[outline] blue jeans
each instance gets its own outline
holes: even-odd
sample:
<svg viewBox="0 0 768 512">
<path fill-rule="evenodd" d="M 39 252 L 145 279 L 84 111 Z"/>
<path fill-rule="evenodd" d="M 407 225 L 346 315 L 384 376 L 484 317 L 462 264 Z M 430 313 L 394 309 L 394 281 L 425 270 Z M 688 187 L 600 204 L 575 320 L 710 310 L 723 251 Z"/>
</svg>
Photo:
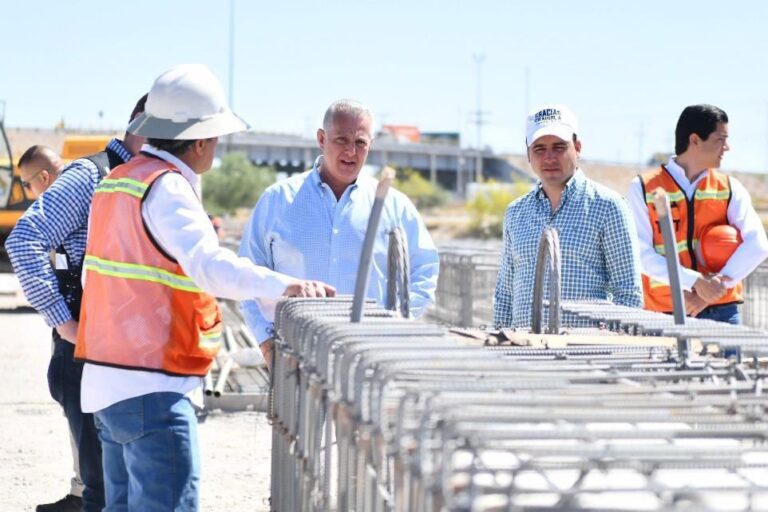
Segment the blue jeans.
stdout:
<svg viewBox="0 0 768 512">
<path fill-rule="evenodd" d="M 83 484 L 83 512 L 101 511 L 104 504 L 104 491 L 101 444 L 92 414 L 84 414 L 81 409 L 80 400 L 80 392 L 83 364 L 73 361 L 74 345 L 61 339 L 54 329 L 54 350 L 47 373 L 50 394 L 62 407 L 68 422 L 72 439 L 77 449 L 81 477 Z"/>
<path fill-rule="evenodd" d="M 156 512 L 179 511 L 197 511 L 199 507 L 199 492 L 200 468 L 198 450 L 197 421 L 192 404 L 185 396 L 177 393 L 159 392 L 124 400 L 95 413 L 96 421 L 102 443 L 107 512 L 127 511 Z"/>
<path fill-rule="evenodd" d="M 738 308 L 738 304 L 734 303 L 730 304 L 716 305 L 706 307 L 697 317 L 701 319 L 708 319 L 737 325 L 741 323 Z"/>
</svg>

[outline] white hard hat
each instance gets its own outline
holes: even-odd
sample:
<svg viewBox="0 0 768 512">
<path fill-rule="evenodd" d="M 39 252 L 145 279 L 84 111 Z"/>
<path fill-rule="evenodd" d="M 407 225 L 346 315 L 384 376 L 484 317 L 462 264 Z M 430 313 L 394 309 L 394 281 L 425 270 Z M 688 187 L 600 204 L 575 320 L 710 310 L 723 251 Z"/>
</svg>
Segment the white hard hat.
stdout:
<svg viewBox="0 0 768 512">
<path fill-rule="evenodd" d="M 127 129 L 131 133 L 149 138 L 180 140 L 190 140 L 212 138 L 247 130 L 249 125 L 232 112 L 226 104 L 224 92 L 218 80 L 206 66 L 199 64 L 187 64 L 176 66 L 161 74 L 155 81 L 149 93 L 144 112 L 131 122 Z"/>
</svg>

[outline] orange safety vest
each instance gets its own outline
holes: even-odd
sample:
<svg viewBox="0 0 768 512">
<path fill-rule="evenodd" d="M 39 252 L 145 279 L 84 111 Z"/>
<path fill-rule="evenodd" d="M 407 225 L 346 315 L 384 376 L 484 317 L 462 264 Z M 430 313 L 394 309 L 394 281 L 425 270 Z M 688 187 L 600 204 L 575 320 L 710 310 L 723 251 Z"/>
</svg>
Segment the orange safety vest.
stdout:
<svg viewBox="0 0 768 512">
<path fill-rule="evenodd" d="M 660 168 L 640 175 L 640 180 L 650 218 L 653 235 L 653 244 L 657 253 L 664 254 L 664 244 L 658 217 L 653 200 L 652 192 L 659 188 L 665 190 L 670 203 L 674 231 L 677 244 L 676 248 L 680 264 L 684 267 L 706 273 L 706 269 L 702 269 L 696 259 L 696 247 L 701 234 L 712 225 L 728 224 L 727 217 L 727 210 L 732 194 L 728 177 L 720 172 L 710 169 L 697 186 L 693 198 L 689 200 L 682 189 L 675 181 L 663 165 Z M 653 311 L 672 312 L 673 308 L 670 287 L 643 274 L 642 278 L 644 293 L 645 308 Z M 742 302 L 742 284 L 738 283 L 714 304 L 722 304 Z"/>
<path fill-rule="evenodd" d="M 83 270 L 86 276 L 75 355 L 76 360 L 122 368 L 147 370 L 182 376 L 205 376 L 219 347 L 222 334 L 222 316 L 214 297 L 200 289 L 184 272 L 179 264 L 160 248 L 145 227 L 141 213 L 142 204 L 150 188 L 159 177 L 168 172 L 180 172 L 173 165 L 160 159 L 142 154 L 115 168 L 96 188 L 92 204 L 91 223 Z"/>
</svg>

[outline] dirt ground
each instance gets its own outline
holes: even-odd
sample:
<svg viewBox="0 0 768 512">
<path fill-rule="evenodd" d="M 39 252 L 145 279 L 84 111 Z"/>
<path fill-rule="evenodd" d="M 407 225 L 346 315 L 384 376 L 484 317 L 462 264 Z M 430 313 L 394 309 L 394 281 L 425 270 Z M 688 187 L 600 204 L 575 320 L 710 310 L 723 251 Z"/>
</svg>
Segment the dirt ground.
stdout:
<svg viewBox="0 0 768 512">
<path fill-rule="evenodd" d="M 64 496 L 68 491 L 71 472 L 71 458 L 66 423 L 59 406 L 49 396 L 46 380 L 47 365 L 50 354 L 50 332 L 40 317 L 30 310 L 0 313 L 0 372 L 6 384 L 0 402 L 0 512 L 34 510 L 36 504 L 54 501 Z M 271 430 L 263 413 L 247 412 L 226 414 L 214 411 L 199 425 L 202 470 L 201 511 L 268 511 Z"/>
</svg>

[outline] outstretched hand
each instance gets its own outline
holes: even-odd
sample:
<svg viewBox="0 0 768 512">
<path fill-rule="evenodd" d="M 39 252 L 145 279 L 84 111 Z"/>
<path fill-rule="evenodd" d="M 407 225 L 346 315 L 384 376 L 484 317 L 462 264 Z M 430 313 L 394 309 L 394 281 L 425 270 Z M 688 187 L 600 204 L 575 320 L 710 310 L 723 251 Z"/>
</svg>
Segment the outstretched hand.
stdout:
<svg viewBox="0 0 768 512">
<path fill-rule="evenodd" d="M 288 286 L 283 295 L 289 297 L 332 297 L 336 295 L 336 290 L 334 287 L 319 281 L 315 281 L 301 280 L 303 281 L 298 281 Z"/>
</svg>

